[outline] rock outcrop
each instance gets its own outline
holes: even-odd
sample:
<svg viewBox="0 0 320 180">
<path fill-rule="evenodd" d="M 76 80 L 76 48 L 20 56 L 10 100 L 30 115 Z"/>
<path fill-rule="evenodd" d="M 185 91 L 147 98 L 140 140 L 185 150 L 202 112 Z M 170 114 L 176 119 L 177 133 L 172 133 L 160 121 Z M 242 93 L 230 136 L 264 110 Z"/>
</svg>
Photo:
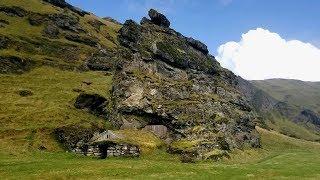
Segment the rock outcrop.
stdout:
<svg viewBox="0 0 320 180">
<path fill-rule="evenodd" d="M 0 67 L 0 73 L 15 73 L 19 74 L 30 70 L 34 65 L 35 64 L 32 60 L 28 59 L 23 59 L 19 57 L 13 56 L 0 56 L 0 62 L 1 60 Z"/>
<path fill-rule="evenodd" d="M 151 19 L 151 22 L 162 27 L 168 28 L 169 26 L 170 28 L 170 21 L 162 14 L 153 9 L 149 10 L 148 14 Z"/>
<path fill-rule="evenodd" d="M 302 111 L 294 118 L 294 121 L 297 123 L 309 123 L 315 126 L 318 131 L 320 130 L 320 116 L 316 113 L 311 110 L 307 109 L 306 109 Z"/>
<path fill-rule="evenodd" d="M 0 5 L 0 12 L 2 12 L 9 16 L 13 16 L 22 17 L 26 16 L 27 12 L 21 8 L 19 7 L 14 6 L 10 7 L 1 7 Z"/>
<path fill-rule="evenodd" d="M 192 38 L 186 38 L 186 39 L 189 44 L 189 45 L 198 50 L 204 53 L 204 54 L 208 54 L 209 50 L 208 52 L 207 46 L 198 40 L 196 40 Z"/>
<path fill-rule="evenodd" d="M 124 48 L 121 55 L 125 60 L 118 62 L 117 69 L 114 78 L 112 95 L 113 99 L 114 114 L 111 118 L 116 119 L 120 127 L 144 128 L 149 125 L 162 125 L 167 127 L 171 143 L 176 144 L 180 142 L 194 142 L 188 147 L 176 147 L 181 148 L 178 152 L 192 151 L 196 158 L 205 158 L 206 154 L 216 150 L 229 151 L 235 148 L 242 148 L 247 144 L 252 147 L 260 147 L 259 137 L 255 129 L 255 123 L 256 115 L 243 94 L 239 92 L 237 87 L 238 81 L 233 73 L 222 68 L 213 56 L 209 55 L 206 46 L 200 42 L 186 37 L 169 28 L 169 23 L 166 17 L 152 10 L 150 14 L 151 20 L 144 19 L 140 25 L 131 20 L 126 21 L 119 33 L 119 41 Z"/>
</svg>

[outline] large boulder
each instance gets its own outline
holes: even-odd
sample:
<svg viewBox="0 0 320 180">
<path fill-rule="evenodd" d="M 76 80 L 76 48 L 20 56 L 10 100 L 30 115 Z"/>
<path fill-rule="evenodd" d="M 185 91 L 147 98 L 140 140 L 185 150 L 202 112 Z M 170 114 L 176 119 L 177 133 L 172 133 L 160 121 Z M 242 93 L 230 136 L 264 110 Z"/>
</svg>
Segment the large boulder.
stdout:
<svg viewBox="0 0 320 180">
<path fill-rule="evenodd" d="M 198 40 L 196 40 L 192 38 L 186 38 L 186 40 L 189 44 L 189 45 L 205 54 L 208 54 L 209 52 L 206 45 Z"/>
<path fill-rule="evenodd" d="M 151 21 L 155 24 L 160 26 L 163 27 L 167 28 L 170 27 L 170 21 L 162 14 L 153 9 L 150 9 L 148 14 L 151 19 Z"/>
<path fill-rule="evenodd" d="M 122 28 L 121 27 L 119 34 L 120 32 L 119 40 L 121 44 L 122 45 L 126 47 L 133 48 L 134 44 L 136 44 L 141 36 L 141 26 L 132 20 L 127 20 L 124 24 Z"/>
<path fill-rule="evenodd" d="M 61 14 L 51 14 L 50 16 L 49 14 L 49 19 L 58 27 L 64 30 L 66 30 L 78 33 L 80 32 L 84 32 L 83 28 L 79 25 L 79 18 L 73 15 Z"/>
</svg>

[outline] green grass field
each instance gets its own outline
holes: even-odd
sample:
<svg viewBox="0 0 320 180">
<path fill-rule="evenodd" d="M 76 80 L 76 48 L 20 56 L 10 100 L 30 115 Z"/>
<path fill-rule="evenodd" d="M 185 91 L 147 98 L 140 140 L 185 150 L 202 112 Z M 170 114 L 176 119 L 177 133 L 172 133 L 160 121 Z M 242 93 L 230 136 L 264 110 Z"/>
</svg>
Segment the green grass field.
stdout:
<svg viewBox="0 0 320 180">
<path fill-rule="evenodd" d="M 226 159 L 219 162 L 200 162 L 193 164 L 182 164 L 177 156 L 170 155 L 160 150 L 154 153 L 145 155 L 139 158 L 134 159 L 126 158 L 118 158 L 101 160 L 60 152 L 61 153 L 38 152 L 38 151 L 15 155 L 1 154 L 0 159 L 0 177 L 7 179 L 152 179 L 237 179 L 320 179 L 320 144 L 291 138 L 277 133 L 258 128 L 262 136 L 263 148 L 258 150 L 253 150 L 237 151 L 232 154 L 230 159 Z"/>
</svg>

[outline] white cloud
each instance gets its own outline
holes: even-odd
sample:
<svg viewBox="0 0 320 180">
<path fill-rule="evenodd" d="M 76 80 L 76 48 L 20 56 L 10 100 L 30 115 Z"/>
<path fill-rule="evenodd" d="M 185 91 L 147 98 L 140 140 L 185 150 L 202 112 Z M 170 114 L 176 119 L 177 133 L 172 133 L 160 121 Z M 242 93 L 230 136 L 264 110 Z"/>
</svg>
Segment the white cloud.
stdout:
<svg viewBox="0 0 320 180">
<path fill-rule="evenodd" d="M 290 40 L 288 41 L 282 38 L 277 34 L 261 28 L 257 28 L 244 34 L 239 42 L 228 42 L 222 45 L 218 49 L 217 59 L 223 67 L 227 68 L 246 79 L 253 80 L 257 80 L 275 78 L 297 79 L 307 81 L 320 81 L 320 49 L 309 43 L 305 43 L 298 40 Z"/>
</svg>

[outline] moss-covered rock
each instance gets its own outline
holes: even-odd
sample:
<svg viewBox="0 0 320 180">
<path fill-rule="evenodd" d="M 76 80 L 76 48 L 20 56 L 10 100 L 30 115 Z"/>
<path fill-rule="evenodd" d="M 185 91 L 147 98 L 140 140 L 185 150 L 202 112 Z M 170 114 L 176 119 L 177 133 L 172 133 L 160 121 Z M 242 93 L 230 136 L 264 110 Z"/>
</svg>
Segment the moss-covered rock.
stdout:
<svg viewBox="0 0 320 180">
<path fill-rule="evenodd" d="M 242 148 L 248 146 L 256 147 L 259 138 L 255 131 L 252 121 L 256 118 L 255 114 L 237 89 L 237 80 L 234 74 L 220 67 L 214 57 L 207 54 L 206 47 L 198 41 L 189 39 L 171 29 L 157 25 L 152 22 L 144 20 L 141 26 L 132 21 L 127 21 L 120 30 L 119 41 L 130 50 L 131 56 L 121 63 L 121 68 L 116 71 L 113 84 L 114 119 L 118 121 L 123 128 L 128 128 L 128 120 L 135 124 L 134 128 L 141 128 L 147 125 L 165 125 L 169 131 L 169 152 L 181 153 L 186 152 L 195 152 L 197 158 L 205 158 L 206 154 L 216 149 L 226 152 L 236 148 Z M 235 138 L 241 135 L 247 138 Z"/>
</svg>

